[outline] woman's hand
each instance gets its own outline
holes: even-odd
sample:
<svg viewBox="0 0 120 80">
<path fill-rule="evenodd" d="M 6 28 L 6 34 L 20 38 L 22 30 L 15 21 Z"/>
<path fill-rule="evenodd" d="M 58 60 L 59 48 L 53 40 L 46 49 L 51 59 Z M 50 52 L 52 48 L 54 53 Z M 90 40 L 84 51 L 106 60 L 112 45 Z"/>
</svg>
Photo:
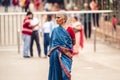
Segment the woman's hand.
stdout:
<svg viewBox="0 0 120 80">
<path fill-rule="evenodd" d="M 81 30 L 82 29 L 82 25 L 77 25 L 77 26 L 72 29 Z"/>
</svg>

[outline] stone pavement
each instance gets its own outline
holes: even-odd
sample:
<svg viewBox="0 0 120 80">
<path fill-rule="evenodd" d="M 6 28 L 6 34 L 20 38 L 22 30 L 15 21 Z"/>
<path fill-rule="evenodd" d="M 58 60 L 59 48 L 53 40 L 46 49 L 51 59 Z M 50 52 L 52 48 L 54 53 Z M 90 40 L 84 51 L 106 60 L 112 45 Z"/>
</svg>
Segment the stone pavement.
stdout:
<svg viewBox="0 0 120 80">
<path fill-rule="evenodd" d="M 95 53 L 93 50 L 93 40 L 88 40 L 86 41 L 85 42 L 85 46 L 81 53 L 73 58 L 72 75 L 72 80 L 120 80 L 120 60 L 120 50 L 113 48 L 108 45 L 102 44 L 104 43 L 97 42 L 97 50 Z M 38 58 L 36 51 L 34 52 L 35 56 L 32 58 L 28 59 L 24 59 L 22 56 L 22 50 L 20 54 L 17 53 L 17 47 L 11 47 L 6 48 L 0 47 L 0 80 L 47 80 L 49 64 L 49 60 L 48 58 L 46 59 L 42 58 Z"/>
</svg>

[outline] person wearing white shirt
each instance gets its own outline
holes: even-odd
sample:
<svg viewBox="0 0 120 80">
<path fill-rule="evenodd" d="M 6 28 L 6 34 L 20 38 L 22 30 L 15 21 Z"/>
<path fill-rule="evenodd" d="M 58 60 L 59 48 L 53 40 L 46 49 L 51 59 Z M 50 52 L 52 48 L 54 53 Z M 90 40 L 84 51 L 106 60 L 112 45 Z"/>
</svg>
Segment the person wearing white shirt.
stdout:
<svg viewBox="0 0 120 80">
<path fill-rule="evenodd" d="M 44 49 L 45 59 L 47 56 L 49 46 L 49 44 L 51 33 L 54 27 L 53 24 L 52 20 L 52 16 L 51 15 L 47 15 L 47 17 L 45 23 L 43 25 L 43 30 L 42 28 L 44 40 Z"/>
<path fill-rule="evenodd" d="M 35 40 L 37 47 L 38 55 L 40 58 L 41 54 L 40 56 L 41 52 L 41 51 L 39 39 L 39 32 L 38 34 L 39 30 L 39 26 L 35 26 L 33 29 L 33 30 L 31 38 L 30 49 L 30 54 L 32 58 L 33 56 L 33 44 L 34 40 Z M 37 18 L 33 18 L 31 21 L 31 23 L 32 25 L 39 24 L 39 20 Z"/>
</svg>

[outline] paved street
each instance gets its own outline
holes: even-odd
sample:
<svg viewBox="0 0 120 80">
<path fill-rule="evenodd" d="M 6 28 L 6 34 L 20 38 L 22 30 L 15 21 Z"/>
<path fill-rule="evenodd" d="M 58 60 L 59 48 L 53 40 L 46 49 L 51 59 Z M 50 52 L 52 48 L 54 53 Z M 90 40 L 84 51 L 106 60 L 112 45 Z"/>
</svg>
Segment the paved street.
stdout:
<svg viewBox="0 0 120 80">
<path fill-rule="evenodd" d="M 98 42 L 97 43 L 97 51 L 98 52 L 94 53 L 93 48 L 93 40 L 87 40 L 89 41 L 85 41 L 85 47 L 79 55 L 74 57 L 73 59 L 72 76 L 72 80 L 120 80 L 120 50 L 118 49 L 116 49 L 105 44 Z M 35 56 L 32 58 L 28 59 L 24 59 L 22 56 L 22 49 L 20 54 L 17 53 L 17 47 L 13 47 L 7 48 L 1 47 L 0 50 L 0 80 L 47 80 L 49 64 L 49 60 L 48 58 L 46 59 L 42 58 L 38 58 L 37 54 L 36 49 L 34 49 L 35 53 L 34 52 Z"/>
</svg>

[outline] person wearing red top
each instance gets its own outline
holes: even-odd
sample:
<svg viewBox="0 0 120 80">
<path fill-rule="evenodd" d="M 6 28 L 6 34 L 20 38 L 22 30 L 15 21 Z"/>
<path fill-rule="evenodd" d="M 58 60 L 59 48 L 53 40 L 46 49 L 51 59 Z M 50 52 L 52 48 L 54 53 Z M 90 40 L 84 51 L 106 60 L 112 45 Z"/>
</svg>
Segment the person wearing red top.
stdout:
<svg viewBox="0 0 120 80">
<path fill-rule="evenodd" d="M 39 25 L 37 24 L 32 25 L 30 21 L 33 17 L 33 13 L 31 12 L 27 12 L 26 16 L 23 22 L 22 36 L 24 44 L 23 48 L 24 46 L 23 51 L 23 57 L 26 58 L 31 58 L 28 56 L 28 52 L 30 45 L 31 37 L 33 30 L 34 26 L 35 27 Z"/>
<path fill-rule="evenodd" d="M 25 0 L 25 6 L 24 4 L 25 12 L 27 12 L 29 10 L 30 0 Z"/>
<path fill-rule="evenodd" d="M 70 35 L 72 39 L 72 44 L 75 45 L 76 41 L 75 33 L 72 27 L 70 26 L 68 26 L 67 31 Z"/>
<path fill-rule="evenodd" d="M 31 58 L 28 56 L 28 52 L 30 44 L 31 37 L 32 31 L 32 27 L 30 26 L 31 24 L 30 23 L 30 19 L 31 19 L 33 14 L 31 13 L 33 12 L 27 12 L 26 16 L 23 22 L 22 36 L 24 44 L 23 45 L 23 57 L 26 58 Z"/>
<path fill-rule="evenodd" d="M 14 11 L 17 11 L 17 8 L 19 4 L 19 0 L 12 0 L 12 3 L 14 7 Z"/>
<path fill-rule="evenodd" d="M 72 27 L 73 26 L 68 26 L 68 28 L 66 29 L 70 36 L 71 36 L 72 40 L 73 48 L 72 47 L 73 52 L 72 56 L 73 55 L 77 54 L 74 52 L 74 46 L 76 43 L 76 38 L 74 30 Z"/>
<path fill-rule="evenodd" d="M 79 22 L 77 17 L 75 17 L 77 16 L 73 17 L 73 20 L 72 27 L 74 30 L 76 38 L 76 43 L 73 48 L 74 52 L 74 55 L 79 53 L 81 47 L 82 49 L 83 47 L 83 27 L 81 23 Z"/>
<path fill-rule="evenodd" d="M 32 27 L 30 26 L 31 24 L 30 25 L 30 20 L 33 14 L 30 12 L 28 12 L 24 20 L 23 21 L 23 25 L 22 34 L 31 35 L 32 33 Z"/>
<path fill-rule="evenodd" d="M 41 0 L 34 0 L 34 4 L 37 12 L 38 10 L 39 12 L 39 8 L 40 6 Z"/>
<path fill-rule="evenodd" d="M 116 32 L 117 19 L 115 15 L 113 15 L 112 22 L 113 27 Z"/>
<path fill-rule="evenodd" d="M 17 6 L 19 4 L 19 0 L 12 0 L 12 4 L 15 6 Z"/>
</svg>

